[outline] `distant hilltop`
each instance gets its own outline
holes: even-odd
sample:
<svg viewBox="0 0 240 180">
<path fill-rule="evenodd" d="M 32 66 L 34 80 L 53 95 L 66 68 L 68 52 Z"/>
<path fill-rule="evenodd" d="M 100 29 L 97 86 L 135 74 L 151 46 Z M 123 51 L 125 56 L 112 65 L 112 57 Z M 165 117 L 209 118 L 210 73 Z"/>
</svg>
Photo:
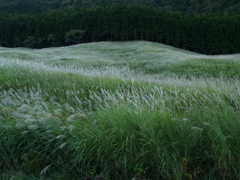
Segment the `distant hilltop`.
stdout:
<svg viewBox="0 0 240 180">
<path fill-rule="evenodd" d="M 123 5 L 134 4 L 146 6 L 152 6 L 162 8 L 168 10 L 175 11 L 179 11 L 189 13 L 198 14 L 202 13 L 223 12 L 234 12 L 239 11 L 240 7 L 240 0 L 194 0 L 196 1 L 188 0 L 130 0 L 73 0 L 75 1 L 67 0 L 0 0 L 0 11 L 15 13 L 23 13 L 36 14 L 43 13 L 49 11 L 53 11 L 60 10 L 68 8 L 81 7 L 93 7 L 111 4 L 118 4 Z"/>
</svg>

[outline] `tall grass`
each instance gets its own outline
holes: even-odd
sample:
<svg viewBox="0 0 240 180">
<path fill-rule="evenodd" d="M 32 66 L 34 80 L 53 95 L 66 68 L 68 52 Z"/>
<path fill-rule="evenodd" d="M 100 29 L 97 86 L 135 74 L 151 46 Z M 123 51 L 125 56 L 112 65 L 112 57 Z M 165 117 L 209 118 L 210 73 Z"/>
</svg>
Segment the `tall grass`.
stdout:
<svg viewBox="0 0 240 180">
<path fill-rule="evenodd" d="M 239 69 L 239 55 L 220 56 L 211 61 L 223 63 L 233 62 L 225 72 L 223 68 L 221 72 L 213 73 L 215 69 L 209 69 L 204 73 L 189 71 L 187 75 L 181 72 L 175 71 L 184 63 L 191 68 L 191 60 L 198 59 L 196 66 L 203 71 L 213 57 L 205 56 L 177 50 L 164 46 L 146 42 L 135 42 L 133 43 L 94 43 L 66 48 L 46 49 L 34 51 L 29 51 L 25 49 L 17 49 L 24 54 L 28 54 L 27 58 L 17 59 L 9 55 L 0 59 L 0 171 L 2 179 L 18 178 L 37 179 L 75 179 L 103 177 L 105 179 L 161 179 L 165 180 L 200 179 L 240 179 L 240 166 L 239 157 L 240 151 L 239 132 L 240 122 L 240 86 L 239 75 L 237 71 L 229 75 L 229 69 Z M 157 63 L 158 60 L 160 65 L 151 67 L 159 70 L 155 73 L 149 73 L 146 67 Z M 74 60 L 59 63 L 64 56 L 68 56 Z M 165 56 L 165 66 L 162 59 L 154 58 L 156 54 Z M 93 60 L 86 65 L 82 60 L 88 55 L 87 59 Z M 138 66 L 139 61 L 149 60 L 144 66 Z M 79 54 L 79 62 L 69 54 Z M 125 64 L 125 60 L 130 62 L 133 55 L 138 56 L 129 63 Z M 14 53 L 15 49 L 2 49 Z M 140 55 L 136 52 L 144 51 Z M 160 71 L 163 66 L 166 70 Z M 111 64 L 106 66 L 108 60 Z M 42 60 L 38 59 L 42 54 Z M 51 55 L 54 59 L 48 59 Z M 59 52 L 63 53 L 56 57 Z M 178 58 L 174 61 L 173 57 Z"/>
</svg>

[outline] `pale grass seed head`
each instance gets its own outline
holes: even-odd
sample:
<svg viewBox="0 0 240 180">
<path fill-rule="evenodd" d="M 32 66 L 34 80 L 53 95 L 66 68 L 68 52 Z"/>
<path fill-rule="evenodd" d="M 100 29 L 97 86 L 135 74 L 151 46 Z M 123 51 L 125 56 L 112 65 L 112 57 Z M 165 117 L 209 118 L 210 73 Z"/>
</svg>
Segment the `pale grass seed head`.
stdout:
<svg viewBox="0 0 240 180">
<path fill-rule="evenodd" d="M 31 125 L 29 125 L 28 128 L 30 130 L 35 130 L 39 128 L 39 126 L 35 124 Z"/>
<path fill-rule="evenodd" d="M 197 127 L 191 127 L 192 130 L 197 131 L 202 131 L 204 129 Z"/>
<path fill-rule="evenodd" d="M 59 149 L 63 149 L 65 147 L 67 143 L 62 143 L 59 147 Z"/>
</svg>

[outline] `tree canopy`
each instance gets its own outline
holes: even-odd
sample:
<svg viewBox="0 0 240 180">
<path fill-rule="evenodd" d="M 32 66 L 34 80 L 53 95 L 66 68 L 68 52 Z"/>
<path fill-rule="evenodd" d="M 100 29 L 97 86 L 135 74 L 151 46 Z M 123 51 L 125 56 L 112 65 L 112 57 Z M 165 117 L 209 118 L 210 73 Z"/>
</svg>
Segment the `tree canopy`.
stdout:
<svg viewBox="0 0 240 180">
<path fill-rule="evenodd" d="M 178 11 L 197 14 L 202 13 L 207 13 L 220 11 L 225 12 L 231 12 L 238 11 L 240 7 L 240 2 L 237 0 L 179 0 L 0 0 L 0 11 L 3 11 L 15 13 L 24 13 L 35 14 L 44 13 L 48 11 L 54 11 L 58 10 L 69 9 L 77 7 L 93 7 L 105 5 L 136 5 L 151 6 L 161 8 L 163 8 L 167 10 Z"/>
<path fill-rule="evenodd" d="M 0 46 L 13 47 L 23 46 L 33 48 L 38 48 L 69 45 L 80 43 L 103 41 L 121 41 L 144 40 L 158 42 L 193 51 L 206 54 L 224 54 L 240 52 L 240 17 L 239 13 L 215 13 L 195 15 L 169 11 L 150 6 L 128 5 L 110 5 L 106 6 L 100 6 L 89 8 L 84 8 L 66 9 L 62 11 L 49 12 L 37 15 L 9 13 L 0 13 Z"/>
</svg>

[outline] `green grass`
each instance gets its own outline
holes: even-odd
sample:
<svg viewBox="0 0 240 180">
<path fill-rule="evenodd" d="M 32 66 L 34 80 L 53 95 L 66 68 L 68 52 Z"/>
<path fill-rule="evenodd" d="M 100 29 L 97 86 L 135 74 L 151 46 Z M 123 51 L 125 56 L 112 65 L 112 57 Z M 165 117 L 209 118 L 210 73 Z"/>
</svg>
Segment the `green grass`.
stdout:
<svg viewBox="0 0 240 180">
<path fill-rule="evenodd" d="M 0 179 L 83 179 L 84 177 L 112 179 L 190 180 L 239 179 L 240 129 L 240 83 L 239 79 L 240 55 L 209 56 L 193 53 L 155 43 L 137 41 L 139 42 L 111 42 L 91 43 L 59 48 L 53 48 L 37 50 L 1 48 L 0 57 Z"/>
</svg>

